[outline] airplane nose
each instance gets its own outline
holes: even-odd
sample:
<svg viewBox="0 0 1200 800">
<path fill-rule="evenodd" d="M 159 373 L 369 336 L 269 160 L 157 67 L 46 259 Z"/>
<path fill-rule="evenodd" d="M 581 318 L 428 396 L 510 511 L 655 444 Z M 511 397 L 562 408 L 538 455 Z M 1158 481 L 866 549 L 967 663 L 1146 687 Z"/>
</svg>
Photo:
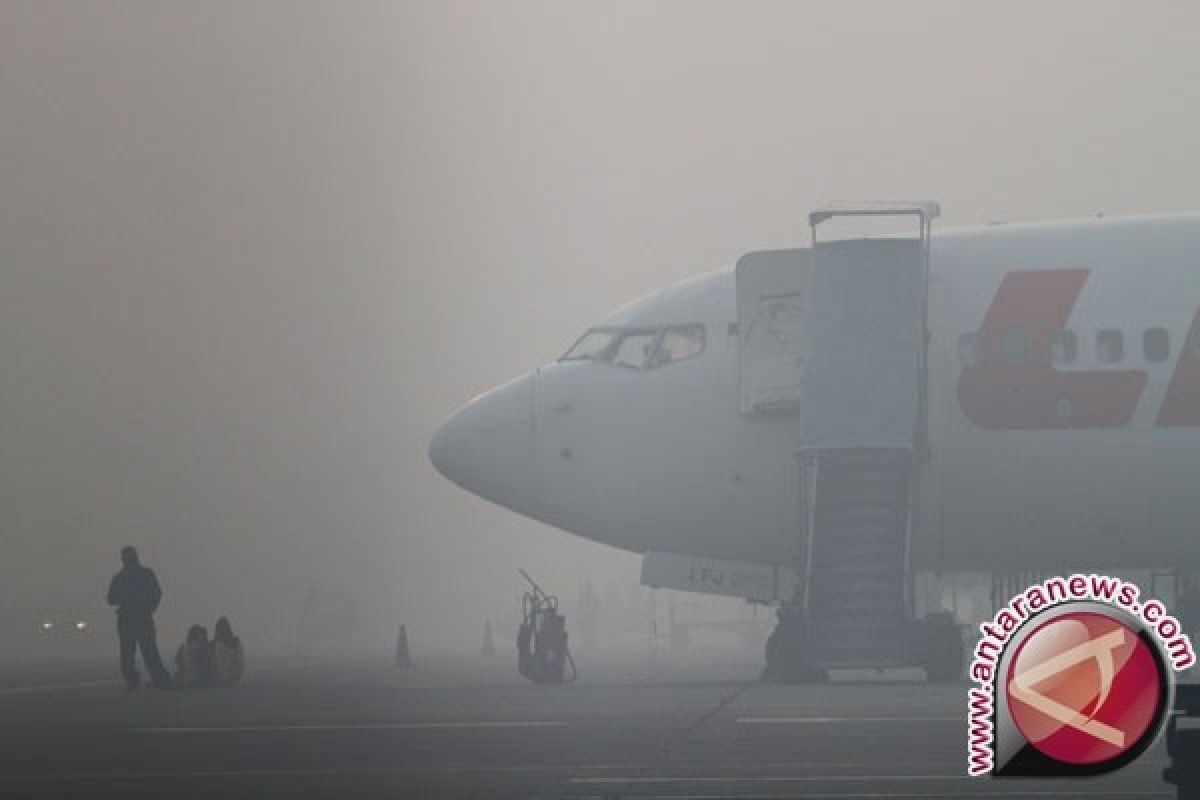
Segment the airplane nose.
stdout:
<svg viewBox="0 0 1200 800">
<path fill-rule="evenodd" d="M 429 457 L 435 468 L 445 477 L 466 490 L 514 511 L 528 514 L 532 506 L 534 473 L 533 387 L 534 377 L 531 373 L 492 390 L 470 402 L 441 425 L 432 438 L 429 449 Z"/>
</svg>

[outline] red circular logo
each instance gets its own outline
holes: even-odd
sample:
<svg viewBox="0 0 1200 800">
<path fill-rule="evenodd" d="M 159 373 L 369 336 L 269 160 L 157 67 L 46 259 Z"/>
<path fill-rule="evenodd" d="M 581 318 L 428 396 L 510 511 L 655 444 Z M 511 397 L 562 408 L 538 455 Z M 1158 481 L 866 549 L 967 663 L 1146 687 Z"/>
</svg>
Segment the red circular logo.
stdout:
<svg viewBox="0 0 1200 800">
<path fill-rule="evenodd" d="M 1116 618 L 1100 612 L 1082 611 L 1059 615 L 1037 627 L 1021 643 L 1010 666 L 1005 687 L 1011 717 L 1025 740 L 1048 758 L 1068 764 L 1091 765 L 1115 759 L 1145 744 L 1146 737 L 1163 718 L 1165 690 L 1159 657 L 1140 634 Z"/>
</svg>

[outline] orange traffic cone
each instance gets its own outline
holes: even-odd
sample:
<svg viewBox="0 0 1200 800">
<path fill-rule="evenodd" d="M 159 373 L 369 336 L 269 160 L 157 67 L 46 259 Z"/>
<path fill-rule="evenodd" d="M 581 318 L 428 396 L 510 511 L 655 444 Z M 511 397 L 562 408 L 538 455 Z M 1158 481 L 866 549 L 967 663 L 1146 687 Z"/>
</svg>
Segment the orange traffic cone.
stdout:
<svg viewBox="0 0 1200 800">
<path fill-rule="evenodd" d="M 403 670 L 408 670 L 413 669 L 413 664 L 410 655 L 408 642 L 407 638 L 406 627 L 402 624 L 399 629 L 394 662 L 396 668 Z"/>
<path fill-rule="evenodd" d="M 482 654 L 485 657 L 491 657 L 495 655 L 495 647 L 490 619 L 485 621 L 485 628 L 483 637 Z"/>
</svg>

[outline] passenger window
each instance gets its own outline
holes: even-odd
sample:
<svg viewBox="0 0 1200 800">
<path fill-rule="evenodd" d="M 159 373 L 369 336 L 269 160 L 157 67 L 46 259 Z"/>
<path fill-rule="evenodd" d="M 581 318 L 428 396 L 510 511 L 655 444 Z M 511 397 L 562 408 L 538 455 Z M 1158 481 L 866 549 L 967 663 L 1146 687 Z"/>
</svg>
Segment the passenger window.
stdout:
<svg viewBox="0 0 1200 800">
<path fill-rule="evenodd" d="M 656 331 L 627 333 L 621 338 L 616 347 L 612 359 L 615 364 L 639 369 L 646 365 L 654 349 L 655 343 L 658 335 Z"/>
<path fill-rule="evenodd" d="M 1123 335 L 1118 329 L 1105 329 L 1098 332 L 1096 338 L 1096 351 L 1098 360 L 1104 363 L 1116 363 L 1124 358 Z"/>
<path fill-rule="evenodd" d="M 1024 329 L 1013 327 L 1006 332 L 1003 339 L 1003 349 L 1006 361 L 1012 365 L 1028 365 L 1032 359 L 1032 339 Z"/>
<path fill-rule="evenodd" d="M 979 349 L 979 334 L 975 332 L 964 333 L 959 336 L 957 350 L 960 363 L 963 367 L 973 367 L 978 363 Z"/>
<path fill-rule="evenodd" d="M 1051 336 L 1051 353 L 1053 365 L 1063 365 L 1073 363 L 1077 357 L 1078 347 L 1078 340 L 1076 334 L 1069 330 L 1059 330 Z"/>
<path fill-rule="evenodd" d="M 663 334 L 656 352 L 650 363 L 650 367 L 657 367 L 699 356 L 705 350 L 705 330 L 703 326 L 696 324 L 668 328 Z"/>
<path fill-rule="evenodd" d="M 1158 363 L 1166 361 L 1170 356 L 1169 335 L 1165 328 L 1148 328 L 1143 335 L 1143 352 L 1147 362 Z"/>
</svg>

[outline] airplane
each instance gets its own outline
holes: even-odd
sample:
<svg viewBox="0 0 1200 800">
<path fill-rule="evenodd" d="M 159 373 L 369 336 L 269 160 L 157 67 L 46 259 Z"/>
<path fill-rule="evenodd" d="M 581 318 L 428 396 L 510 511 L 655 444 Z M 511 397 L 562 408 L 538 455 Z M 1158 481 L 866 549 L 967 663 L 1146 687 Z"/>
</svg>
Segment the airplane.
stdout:
<svg viewBox="0 0 1200 800">
<path fill-rule="evenodd" d="M 1200 214 L 990 225 L 932 232 L 937 203 L 832 207 L 811 213 L 811 246 L 746 254 L 734 267 L 704 274 L 636 300 L 588 329 L 562 356 L 478 397 L 445 421 L 432 437 L 428 455 L 441 475 L 482 498 L 578 536 L 643 555 L 643 584 L 735 596 L 797 609 L 806 650 L 821 667 L 921 664 L 933 679 L 955 679 L 963 666 L 957 622 L 935 612 L 916 620 L 913 595 L 917 576 L 970 571 L 1015 575 L 1078 569 L 1196 569 L 1200 561 L 1195 529 L 1200 513 Z M 916 216 L 919 234 L 818 242 L 819 225 L 837 216 Z"/>
</svg>

